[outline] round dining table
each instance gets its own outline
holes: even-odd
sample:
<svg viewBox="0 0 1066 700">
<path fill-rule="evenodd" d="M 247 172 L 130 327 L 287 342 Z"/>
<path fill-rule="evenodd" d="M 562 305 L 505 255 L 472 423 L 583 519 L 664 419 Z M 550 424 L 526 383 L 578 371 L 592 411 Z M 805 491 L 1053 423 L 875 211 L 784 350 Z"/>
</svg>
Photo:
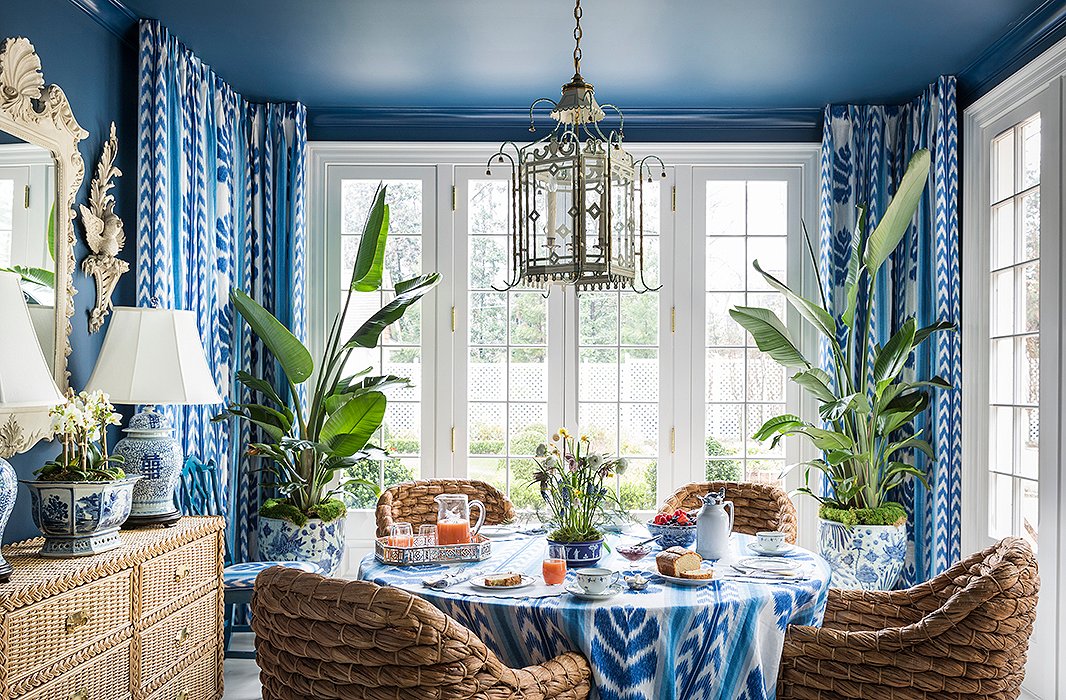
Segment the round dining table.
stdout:
<svg viewBox="0 0 1066 700">
<path fill-rule="evenodd" d="M 714 563 L 715 581 L 691 588 L 665 579 L 655 571 L 656 546 L 644 559 L 631 563 L 615 551 L 615 546 L 637 541 L 633 536 L 614 536 L 608 539 L 613 551 L 598 564 L 628 577 L 639 572 L 650 581 L 644 591 L 626 589 L 607 600 L 583 601 L 564 590 L 575 578 L 571 570 L 564 585 L 547 586 L 539 573 L 548 548 L 543 534 L 519 534 L 492 540 L 490 558 L 477 563 L 399 567 L 381 563 L 370 553 L 361 562 L 358 578 L 405 589 L 425 598 L 478 635 L 507 664 L 515 668 L 540 663 L 566 651 L 579 651 L 588 659 L 593 675 L 592 697 L 604 700 L 762 700 L 774 698 L 785 629 L 789 624 L 821 625 L 831 573 L 823 558 L 797 546 L 787 552 L 798 568 L 790 578 L 749 576 L 732 567 L 753 554 L 748 547 L 756 538 L 735 532 L 730 555 Z M 486 591 L 473 587 L 469 578 L 504 571 L 522 572 L 535 579 L 533 585 L 512 591 Z"/>
</svg>

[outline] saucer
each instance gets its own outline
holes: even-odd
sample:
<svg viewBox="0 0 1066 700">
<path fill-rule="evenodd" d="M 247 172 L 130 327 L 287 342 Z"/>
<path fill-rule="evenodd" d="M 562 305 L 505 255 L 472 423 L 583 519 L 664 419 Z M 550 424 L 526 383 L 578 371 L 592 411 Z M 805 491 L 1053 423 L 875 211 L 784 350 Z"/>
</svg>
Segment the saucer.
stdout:
<svg viewBox="0 0 1066 700">
<path fill-rule="evenodd" d="M 510 536 L 518 533 L 519 529 L 516 525 L 484 525 L 478 532 L 488 538 L 497 538 Z"/>
<path fill-rule="evenodd" d="M 743 559 L 733 565 L 734 568 L 773 574 L 783 575 L 787 576 L 796 574 L 799 570 L 799 566 L 795 560 L 791 560 L 783 557 L 758 556 Z"/>
<path fill-rule="evenodd" d="M 776 550 L 767 550 L 759 547 L 758 542 L 750 542 L 747 546 L 748 550 L 756 554 L 763 556 L 789 556 L 795 553 L 798 548 L 794 545 L 786 543 L 780 548 Z"/>
<path fill-rule="evenodd" d="M 566 591 L 578 599 L 592 601 L 605 600 L 611 598 L 620 593 L 624 590 L 624 585 L 620 583 L 613 583 L 604 591 L 600 593 L 591 593 L 582 589 L 575 583 L 570 583 L 565 586 Z"/>
</svg>

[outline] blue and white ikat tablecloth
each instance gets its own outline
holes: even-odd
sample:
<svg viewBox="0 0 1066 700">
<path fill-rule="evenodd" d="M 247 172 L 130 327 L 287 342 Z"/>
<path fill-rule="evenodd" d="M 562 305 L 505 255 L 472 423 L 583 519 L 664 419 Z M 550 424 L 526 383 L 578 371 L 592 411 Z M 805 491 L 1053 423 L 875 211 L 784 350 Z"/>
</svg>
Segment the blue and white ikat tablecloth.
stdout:
<svg viewBox="0 0 1066 700">
<path fill-rule="evenodd" d="M 831 575 L 824 559 L 797 547 L 792 556 L 801 564 L 803 581 L 752 583 L 724 580 L 703 588 L 680 587 L 654 575 L 656 550 L 635 564 L 612 552 L 599 565 L 630 575 L 639 571 L 653 580 L 641 593 L 627 590 L 607 601 L 583 602 L 568 594 L 533 598 L 504 598 L 479 595 L 463 584 L 439 592 L 422 586 L 422 579 L 438 577 L 464 567 L 484 574 L 496 571 L 522 571 L 540 580 L 540 566 L 547 553 L 544 535 L 493 541 L 493 557 L 477 564 L 400 568 L 380 564 L 369 554 L 361 563 L 359 577 L 383 585 L 395 585 L 420 595 L 479 635 L 504 662 L 516 668 L 541 663 L 567 650 L 579 651 L 590 660 L 594 678 L 593 696 L 605 700 L 771 700 L 774 695 L 785 630 L 788 624 L 821 625 Z M 750 555 L 745 547 L 755 538 L 735 533 L 732 556 L 715 564 L 716 570 L 729 574 L 728 563 Z"/>
</svg>

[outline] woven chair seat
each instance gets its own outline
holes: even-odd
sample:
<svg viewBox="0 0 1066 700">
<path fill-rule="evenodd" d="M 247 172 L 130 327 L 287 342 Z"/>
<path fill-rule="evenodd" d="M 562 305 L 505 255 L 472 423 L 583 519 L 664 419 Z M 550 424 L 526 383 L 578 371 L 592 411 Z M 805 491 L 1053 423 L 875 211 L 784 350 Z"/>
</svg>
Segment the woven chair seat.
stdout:
<svg viewBox="0 0 1066 700">
<path fill-rule="evenodd" d="M 415 530 L 422 524 L 436 524 L 438 506 L 433 498 L 442 494 L 465 494 L 472 500 L 480 500 L 485 506 L 486 511 L 485 524 L 492 525 L 510 522 L 515 519 L 514 505 L 497 489 L 484 481 L 456 479 L 429 479 L 398 484 L 385 490 L 379 498 L 376 510 L 377 537 L 388 536 L 391 525 L 395 522 L 410 522 Z"/>
<path fill-rule="evenodd" d="M 466 700 L 470 699 L 579 700 L 589 697 L 591 669 L 583 656 L 570 651 L 542 664 L 519 669 L 508 668 L 471 631 L 423 599 L 397 588 L 380 586 L 366 581 L 346 581 L 276 566 L 263 571 L 256 580 L 253 598 L 253 627 L 264 700 Z"/>
<path fill-rule="evenodd" d="M 256 578 L 261 572 L 274 566 L 279 566 L 312 573 L 321 573 L 320 567 L 312 563 L 296 561 L 258 561 L 233 564 L 225 567 L 223 573 L 223 581 L 225 590 L 251 590 L 254 586 Z"/>
<path fill-rule="evenodd" d="M 671 513 L 678 509 L 690 510 L 702 507 L 702 499 L 707 493 L 725 488 L 727 501 L 733 501 L 735 512 L 734 531 L 752 535 L 760 531 L 785 531 L 787 542 L 795 544 L 798 531 L 798 522 L 795 507 L 787 493 L 777 486 L 762 483 L 714 481 L 693 483 L 680 488 L 659 507 L 659 512 Z"/>
<path fill-rule="evenodd" d="M 1018 538 L 1009 538 L 962 561 L 934 579 L 904 591 L 877 592 L 830 589 L 823 628 L 790 626 L 786 633 L 777 696 L 780 700 L 981 700 L 1016 700 L 1019 696 L 1036 607 L 1039 583 L 1036 559 L 1026 541 Z"/>
</svg>

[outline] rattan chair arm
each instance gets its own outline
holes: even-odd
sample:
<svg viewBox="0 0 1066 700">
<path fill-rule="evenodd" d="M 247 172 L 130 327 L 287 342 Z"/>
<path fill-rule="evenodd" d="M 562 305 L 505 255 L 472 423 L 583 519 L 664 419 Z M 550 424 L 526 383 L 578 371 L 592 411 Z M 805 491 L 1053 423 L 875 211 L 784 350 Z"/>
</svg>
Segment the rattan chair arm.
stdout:
<svg viewBox="0 0 1066 700">
<path fill-rule="evenodd" d="M 525 690 L 535 686 L 545 699 L 557 698 L 584 698 L 589 694 L 591 679 L 591 669 L 585 657 L 576 652 L 566 652 L 542 664 L 529 666 L 516 671 Z"/>
</svg>

